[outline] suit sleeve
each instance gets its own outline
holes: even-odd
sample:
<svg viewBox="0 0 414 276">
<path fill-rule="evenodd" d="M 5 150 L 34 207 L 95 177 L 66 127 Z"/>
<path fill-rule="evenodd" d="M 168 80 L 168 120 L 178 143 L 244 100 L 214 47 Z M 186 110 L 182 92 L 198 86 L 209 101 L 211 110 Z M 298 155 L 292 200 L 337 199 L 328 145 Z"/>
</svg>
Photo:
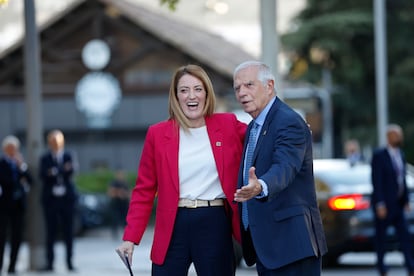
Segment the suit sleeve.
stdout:
<svg viewBox="0 0 414 276">
<path fill-rule="evenodd" d="M 383 160 L 381 160 L 381 156 L 378 152 L 374 154 L 371 163 L 371 176 L 373 188 L 373 197 L 372 197 L 374 206 L 375 205 L 381 202 L 385 203 L 383 176 L 381 175 L 384 168 L 383 167 Z"/>
<path fill-rule="evenodd" d="M 270 126 L 277 129 L 273 134 L 274 135 L 271 147 L 272 147 L 272 164 L 267 172 L 259 177 L 264 180 L 268 187 L 268 193 L 269 199 L 288 187 L 289 183 L 292 183 L 300 170 L 301 170 L 304 158 L 309 146 L 310 132 L 309 128 L 297 118 L 293 117 L 286 117 L 282 120 L 277 120 Z"/>
</svg>

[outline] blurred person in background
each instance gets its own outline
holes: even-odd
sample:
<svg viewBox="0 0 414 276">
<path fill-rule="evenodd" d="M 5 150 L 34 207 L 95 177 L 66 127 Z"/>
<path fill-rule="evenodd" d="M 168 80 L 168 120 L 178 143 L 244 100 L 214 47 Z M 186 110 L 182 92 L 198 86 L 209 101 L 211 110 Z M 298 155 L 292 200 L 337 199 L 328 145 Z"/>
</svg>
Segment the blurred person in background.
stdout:
<svg viewBox="0 0 414 276">
<path fill-rule="evenodd" d="M 135 243 L 139 245 L 150 217 L 155 196 L 158 196 L 155 219 L 154 238 L 151 254 L 153 276 L 178 276 L 187 275 L 192 262 L 199 276 L 213 275 L 228 276 L 235 274 L 235 266 L 232 235 L 240 242 L 240 230 L 237 206 L 233 200 L 246 125 L 238 120 L 233 113 L 214 113 L 216 105 L 215 93 L 210 79 L 204 69 L 196 65 L 187 65 L 177 69 L 173 76 L 169 94 L 169 119 L 149 127 L 145 141 L 138 170 L 136 185 L 133 190 L 122 244 L 117 249 L 126 254 L 131 262 Z"/>
<path fill-rule="evenodd" d="M 73 249 L 73 225 L 77 195 L 76 188 L 72 178 L 74 173 L 75 163 L 72 154 L 64 149 L 65 141 L 63 133 L 59 130 L 51 130 L 47 136 L 47 141 L 49 149 L 41 158 L 40 165 L 40 175 L 43 183 L 42 192 L 42 202 L 46 226 L 46 267 L 42 270 L 47 271 L 53 271 L 53 265 L 55 256 L 54 251 L 54 246 L 60 230 L 63 232 L 63 237 L 66 250 L 66 263 L 68 271 L 75 271 L 72 261 Z"/>
<path fill-rule="evenodd" d="M 312 135 L 309 127 L 300 115 L 277 97 L 275 87 L 275 78 L 267 65 L 261 62 L 253 61 L 248 61 L 238 65 L 234 71 L 234 89 L 236 98 L 245 112 L 251 115 L 253 119 L 248 126 L 238 180 L 238 188 L 235 194 L 235 201 L 240 202 L 242 246 L 246 264 L 250 266 L 256 263 L 257 275 L 321 275 L 322 256 L 327 252 L 325 237 L 321 218 L 317 202 L 313 173 Z"/>
<path fill-rule="evenodd" d="M 386 252 L 387 229 L 391 226 L 395 227 L 395 232 L 398 237 L 401 250 L 404 255 L 406 266 L 410 276 L 414 276 L 414 261 L 412 251 L 411 241 L 405 214 L 405 210 L 410 210 L 407 185 L 405 180 L 406 170 L 406 162 L 401 148 L 403 144 L 403 132 L 400 125 L 392 124 L 387 127 L 387 145 L 376 150 L 373 155 L 371 163 L 372 171 L 372 179 L 373 191 L 371 199 L 371 204 L 374 212 L 376 233 L 375 240 L 375 245 L 377 256 L 377 266 L 381 275 L 387 275 L 388 268 L 384 263 L 384 256 Z"/>
<path fill-rule="evenodd" d="M 361 153 L 360 148 L 359 142 L 355 139 L 350 139 L 346 141 L 344 147 L 344 151 L 346 159 L 348 160 L 351 166 L 352 166 L 358 163 L 358 162 L 362 162 L 365 160 L 364 159 Z"/>
<path fill-rule="evenodd" d="M 8 273 L 12 274 L 16 273 L 15 268 L 20 246 L 23 238 L 24 226 L 24 219 L 26 208 L 26 194 L 29 192 L 32 179 L 27 166 L 20 151 L 20 142 L 18 138 L 10 135 L 5 137 L 2 142 L 3 155 L 0 160 L 0 275 L 3 264 L 3 259 L 6 241 L 6 239 L 10 234 L 10 260 L 8 269 Z"/>
<path fill-rule="evenodd" d="M 115 178 L 109 184 L 107 192 L 110 202 L 109 201 L 110 215 L 110 221 L 112 234 L 114 239 L 118 239 L 118 229 L 123 229 L 126 223 L 126 216 L 128 211 L 130 195 L 129 186 L 126 180 L 126 176 L 125 171 L 121 170 L 117 170 L 115 173 Z"/>
</svg>

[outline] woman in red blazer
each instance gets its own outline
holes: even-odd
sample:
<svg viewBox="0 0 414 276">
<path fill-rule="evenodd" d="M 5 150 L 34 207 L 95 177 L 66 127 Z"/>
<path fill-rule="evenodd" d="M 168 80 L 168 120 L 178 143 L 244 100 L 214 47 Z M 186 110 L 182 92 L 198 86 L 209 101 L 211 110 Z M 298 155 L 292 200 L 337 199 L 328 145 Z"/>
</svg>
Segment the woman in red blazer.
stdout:
<svg viewBox="0 0 414 276">
<path fill-rule="evenodd" d="M 183 276 L 188 274 L 189 266 L 193 263 L 198 275 L 234 275 L 235 271 L 232 240 L 232 236 L 240 242 L 240 229 L 237 205 L 232 201 L 236 189 L 238 169 L 240 164 L 246 125 L 236 119 L 235 115 L 230 113 L 215 113 L 215 96 L 212 84 L 207 74 L 200 66 L 188 65 L 179 68 L 174 74 L 169 93 L 169 119 L 149 127 L 146 137 L 138 170 L 136 185 L 133 190 L 122 244 L 117 248 L 127 255 L 131 263 L 134 244 L 139 244 L 150 218 L 155 197 L 157 196 L 156 218 L 151 256 L 152 263 L 152 275 L 172 275 Z"/>
</svg>

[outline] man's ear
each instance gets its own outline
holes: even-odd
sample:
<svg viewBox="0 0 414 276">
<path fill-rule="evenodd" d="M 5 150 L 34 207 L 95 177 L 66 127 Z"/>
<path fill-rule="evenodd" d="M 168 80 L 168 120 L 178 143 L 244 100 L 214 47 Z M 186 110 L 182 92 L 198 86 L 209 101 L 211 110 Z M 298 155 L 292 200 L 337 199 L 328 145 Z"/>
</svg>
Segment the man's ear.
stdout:
<svg viewBox="0 0 414 276">
<path fill-rule="evenodd" d="M 268 92 L 273 93 L 274 93 L 274 80 L 268 80 L 267 82 L 266 89 L 268 89 Z"/>
</svg>

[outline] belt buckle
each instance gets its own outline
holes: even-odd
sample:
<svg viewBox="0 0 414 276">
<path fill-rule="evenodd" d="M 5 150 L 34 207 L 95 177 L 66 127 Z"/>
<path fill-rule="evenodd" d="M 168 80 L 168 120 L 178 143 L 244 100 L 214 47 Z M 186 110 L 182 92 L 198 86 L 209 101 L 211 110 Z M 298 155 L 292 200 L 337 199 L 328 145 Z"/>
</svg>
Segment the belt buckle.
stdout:
<svg viewBox="0 0 414 276">
<path fill-rule="evenodd" d="M 187 207 L 189 208 L 197 208 L 198 207 L 197 200 L 196 198 L 194 201 L 194 205 L 191 205 Z"/>
</svg>

